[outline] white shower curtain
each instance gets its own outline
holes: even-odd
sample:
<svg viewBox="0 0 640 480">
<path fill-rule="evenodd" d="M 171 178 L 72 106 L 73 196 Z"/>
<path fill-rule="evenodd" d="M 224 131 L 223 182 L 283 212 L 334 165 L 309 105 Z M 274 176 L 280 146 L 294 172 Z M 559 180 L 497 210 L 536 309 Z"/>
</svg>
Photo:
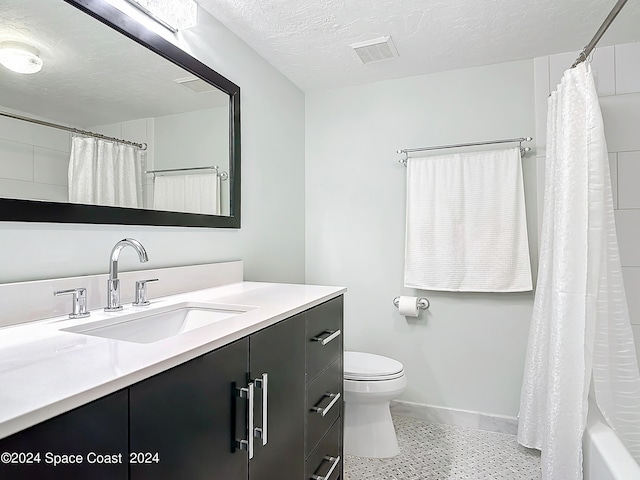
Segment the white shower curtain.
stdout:
<svg viewBox="0 0 640 480">
<path fill-rule="evenodd" d="M 144 159 L 142 150 L 134 146 L 77 135 L 73 135 L 68 174 L 69 184 L 69 201 L 75 203 L 139 208 L 143 206 L 142 177 Z"/>
<path fill-rule="evenodd" d="M 520 444 L 542 450 L 542 478 L 548 480 L 582 480 L 582 437 L 586 423 L 590 383 L 592 378 L 596 401 L 604 416 L 635 457 L 640 461 L 640 379 L 622 278 L 613 213 L 613 206 L 606 145 L 602 117 L 590 67 L 584 63 L 566 72 L 560 84 L 549 100 L 544 202 L 539 271 L 521 396 L 518 436 Z"/>
</svg>

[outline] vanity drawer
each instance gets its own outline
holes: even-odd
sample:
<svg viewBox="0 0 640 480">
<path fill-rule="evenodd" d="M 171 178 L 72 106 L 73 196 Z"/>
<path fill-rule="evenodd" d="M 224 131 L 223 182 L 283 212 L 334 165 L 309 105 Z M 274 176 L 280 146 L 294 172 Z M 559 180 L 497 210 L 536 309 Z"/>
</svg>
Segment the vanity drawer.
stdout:
<svg viewBox="0 0 640 480">
<path fill-rule="evenodd" d="M 341 357 L 339 357 L 324 371 L 312 382 L 307 387 L 307 396 L 306 400 L 307 408 L 307 420 L 306 455 L 313 451 L 317 444 L 337 418 L 341 416 L 343 405 L 343 378 Z"/>
<path fill-rule="evenodd" d="M 305 313 L 307 342 L 306 357 L 307 382 L 313 380 L 324 368 L 342 354 L 343 296 L 340 297 L 330 300 L 309 310 Z"/>
<path fill-rule="evenodd" d="M 343 464 L 341 438 L 341 421 L 336 421 L 320 444 L 309 457 L 305 464 L 305 479 L 310 480 L 314 479 L 314 475 L 330 480 L 339 480 L 342 476 L 342 468 Z"/>
</svg>

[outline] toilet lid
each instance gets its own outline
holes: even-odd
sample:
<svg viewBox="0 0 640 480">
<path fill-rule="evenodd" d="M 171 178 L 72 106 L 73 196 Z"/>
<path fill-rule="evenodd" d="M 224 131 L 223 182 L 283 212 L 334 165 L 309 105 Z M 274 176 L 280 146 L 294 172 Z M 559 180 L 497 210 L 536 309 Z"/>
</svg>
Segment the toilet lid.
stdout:
<svg viewBox="0 0 640 480">
<path fill-rule="evenodd" d="M 404 374 L 402 363 L 391 358 L 369 353 L 345 351 L 344 358 L 344 378 L 351 380 L 386 380 L 400 377 Z"/>
</svg>

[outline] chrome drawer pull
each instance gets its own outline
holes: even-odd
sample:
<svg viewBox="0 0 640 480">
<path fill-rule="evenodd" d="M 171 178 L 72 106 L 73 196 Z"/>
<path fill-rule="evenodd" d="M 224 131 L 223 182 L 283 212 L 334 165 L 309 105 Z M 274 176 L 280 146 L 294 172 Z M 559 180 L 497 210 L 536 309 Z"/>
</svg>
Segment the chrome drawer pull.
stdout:
<svg viewBox="0 0 640 480">
<path fill-rule="evenodd" d="M 333 462 L 328 472 L 323 476 L 313 474 L 311 477 L 312 480 L 328 480 L 331 476 L 333 472 L 340 462 L 341 459 L 340 456 L 334 457 L 329 456 L 325 456 L 323 460 Z"/>
<path fill-rule="evenodd" d="M 324 396 L 332 398 L 331 402 L 326 406 L 327 407 L 321 408 L 316 406 L 312 407 L 312 410 L 319 414 L 323 417 L 327 415 L 327 414 L 340 398 L 342 394 L 338 393 L 326 393 Z"/>
<path fill-rule="evenodd" d="M 267 427 L 268 423 L 267 419 L 268 411 L 268 373 L 263 373 L 260 378 L 254 379 L 255 387 L 262 390 L 262 427 L 254 427 L 254 437 L 262 439 L 262 445 L 266 445 L 268 441 L 267 434 Z"/>
<path fill-rule="evenodd" d="M 250 382 L 247 388 L 238 388 L 236 391 L 238 397 L 248 399 L 247 414 L 248 412 L 247 440 L 236 440 L 236 448 L 247 451 L 249 460 L 253 458 L 254 452 L 253 432 L 254 430 L 254 383 Z"/>
<path fill-rule="evenodd" d="M 326 331 L 324 332 L 320 335 L 312 338 L 312 341 L 320 342 L 322 346 L 327 344 L 336 338 L 341 335 L 341 330 L 337 330 L 335 331 Z"/>
</svg>

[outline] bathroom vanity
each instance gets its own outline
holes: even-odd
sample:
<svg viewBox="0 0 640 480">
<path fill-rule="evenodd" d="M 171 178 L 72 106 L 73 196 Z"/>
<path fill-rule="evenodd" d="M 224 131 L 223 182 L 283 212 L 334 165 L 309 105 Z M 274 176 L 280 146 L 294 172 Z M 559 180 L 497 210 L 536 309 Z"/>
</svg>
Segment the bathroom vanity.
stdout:
<svg viewBox="0 0 640 480">
<path fill-rule="evenodd" d="M 91 317 L 73 320 L 64 316 L 0 328 L 0 437 L 0 479 L 179 479 L 337 479 L 342 477 L 342 288 L 300 285 L 238 282 L 154 299 L 148 310 L 129 306 L 117 314 L 94 310 Z M 207 309 L 232 312 L 231 316 L 181 333 L 167 334 L 161 339 L 134 335 L 133 330 L 118 327 L 158 318 L 159 329 L 164 327 L 163 315 L 171 315 L 185 306 L 198 316 Z M 125 287 L 133 281 L 122 275 Z"/>
</svg>

